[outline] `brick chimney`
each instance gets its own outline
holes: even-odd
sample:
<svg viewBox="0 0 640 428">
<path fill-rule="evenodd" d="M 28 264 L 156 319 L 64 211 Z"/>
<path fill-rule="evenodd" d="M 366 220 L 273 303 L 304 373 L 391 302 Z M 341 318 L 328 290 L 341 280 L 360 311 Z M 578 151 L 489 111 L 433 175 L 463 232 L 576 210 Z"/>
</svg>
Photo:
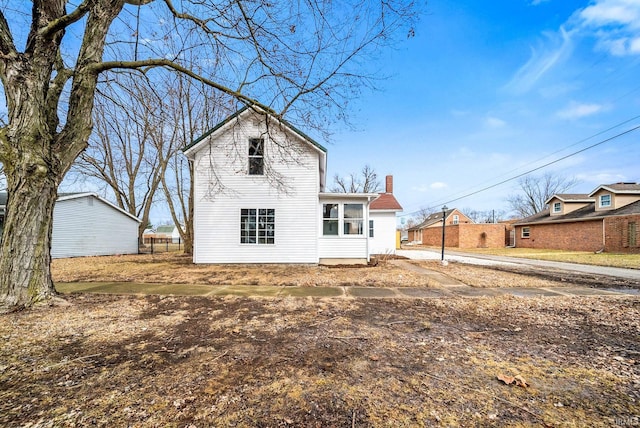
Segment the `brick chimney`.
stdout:
<svg viewBox="0 0 640 428">
<path fill-rule="evenodd" d="M 385 192 L 391 194 L 393 193 L 393 176 L 391 175 L 387 175 L 386 178 L 386 185 Z"/>
</svg>

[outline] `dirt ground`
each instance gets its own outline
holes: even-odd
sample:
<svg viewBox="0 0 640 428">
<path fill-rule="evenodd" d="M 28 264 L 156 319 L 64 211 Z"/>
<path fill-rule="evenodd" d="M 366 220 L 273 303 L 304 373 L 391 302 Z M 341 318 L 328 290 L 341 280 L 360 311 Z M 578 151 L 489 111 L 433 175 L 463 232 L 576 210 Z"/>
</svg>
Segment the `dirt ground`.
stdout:
<svg viewBox="0 0 640 428">
<path fill-rule="evenodd" d="M 151 255 L 132 255 L 55 259 L 52 264 L 52 273 L 54 282 L 121 282 L 226 285 L 293 286 L 333 286 L 404 287 L 430 287 L 436 284 L 427 277 L 384 262 L 374 266 L 341 266 L 331 267 L 312 265 L 246 265 L 240 264 L 198 265 L 192 263 L 190 256 L 174 253 Z"/>
<path fill-rule="evenodd" d="M 69 305 L 47 307 L 4 315 L 0 327 L 0 425 L 12 427 L 139 426 L 201 427 L 216 426 L 311 427 L 492 426 L 588 426 L 637 425 L 640 421 L 640 301 L 636 298 L 541 298 L 353 299 L 140 297 L 77 295 L 67 297 Z M 497 376 L 521 376 L 528 386 L 505 385 Z"/>
<path fill-rule="evenodd" d="M 65 302 L 0 316 L 0 426 L 19 427 L 133 426 L 138 427 L 199 427 L 222 426 L 263 427 L 567 426 L 636 426 L 640 424 L 640 305 L 639 297 L 501 297 L 419 299 L 187 297 L 78 295 L 64 295 Z M 469 268 L 466 279 L 490 275 L 493 282 L 513 283 L 515 273 Z M 359 278 L 365 271 L 351 269 Z M 459 275 L 466 268 L 455 266 Z"/>
</svg>

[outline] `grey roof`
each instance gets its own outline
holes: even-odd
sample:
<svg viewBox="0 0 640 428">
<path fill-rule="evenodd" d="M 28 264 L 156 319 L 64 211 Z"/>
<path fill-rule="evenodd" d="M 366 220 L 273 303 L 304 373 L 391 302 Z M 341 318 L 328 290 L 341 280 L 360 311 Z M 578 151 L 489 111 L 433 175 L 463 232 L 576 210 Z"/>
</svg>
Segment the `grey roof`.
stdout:
<svg viewBox="0 0 640 428">
<path fill-rule="evenodd" d="M 608 184 L 599 186 L 589 194 L 589 197 L 593 195 L 601 189 L 609 190 L 613 193 L 639 194 L 640 194 L 640 184 L 636 183 L 626 182 L 620 182 L 618 183 Z"/>
<path fill-rule="evenodd" d="M 443 213 L 442 211 L 439 211 L 429 215 L 423 222 L 415 226 L 408 229 L 409 230 L 422 229 L 442 221 Z M 456 209 L 450 209 L 446 211 L 445 219 L 446 218 Z"/>
<path fill-rule="evenodd" d="M 547 224 L 581 221 L 595 220 L 607 217 L 635 214 L 640 214 L 640 200 L 614 210 L 600 211 L 595 211 L 595 201 L 568 214 L 551 216 L 549 208 L 545 210 L 526 218 L 520 220 L 514 225 L 541 224 Z"/>
</svg>

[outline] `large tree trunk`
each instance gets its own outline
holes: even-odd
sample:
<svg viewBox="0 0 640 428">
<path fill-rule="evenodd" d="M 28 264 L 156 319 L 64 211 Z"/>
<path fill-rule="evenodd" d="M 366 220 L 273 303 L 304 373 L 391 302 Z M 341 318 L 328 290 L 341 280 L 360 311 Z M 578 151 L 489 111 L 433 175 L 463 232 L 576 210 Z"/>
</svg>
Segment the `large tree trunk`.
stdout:
<svg viewBox="0 0 640 428">
<path fill-rule="evenodd" d="M 57 181 L 46 175 L 34 174 L 27 171 L 11 174 L 8 183 L 8 196 L 6 215 L 0 252 L 0 301 L 5 310 L 28 306 L 51 297 L 56 293 L 51 277 L 50 266 L 50 249 L 53 207 L 57 196 Z"/>
</svg>

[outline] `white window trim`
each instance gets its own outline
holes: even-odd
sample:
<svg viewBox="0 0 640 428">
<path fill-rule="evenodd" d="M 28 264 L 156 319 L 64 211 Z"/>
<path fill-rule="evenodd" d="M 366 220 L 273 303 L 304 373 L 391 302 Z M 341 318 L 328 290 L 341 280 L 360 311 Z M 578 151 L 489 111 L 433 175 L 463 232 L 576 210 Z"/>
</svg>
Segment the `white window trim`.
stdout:
<svg viewBox="0 0 640 428">
<path fill-rule="evenodd" d="M 275 208 L 259 208 L 251 207 L 249 208 L 240 208 L 239 213 L 240 225 L 239 223 L 240 241 L 240 245 L 245 246 L 272 246 L 276 245 L 275 230 L 276 232 L 276 212 Z M 260 238 L 258 222 L 260 215 L 260 210 L 273 210 L 273 243 L 265 242 L 259 242 Z M 256 242 L 242 242 L 242 210 L 249 210 L 256 209 L 256 228 L 255 232 L 256 234 L 255 238 Z"/>
<path fill-rule="evenodd" d="M 455 215 L 453 216 L 453 220 L 452 224 L 455 225 L 459 224 L 459 215 Z"/>
<path fill-rule="evenodd" d="M 521 238 L 525 239 L 529 239 L 531 234 L 530 227 L 523 227 L 521 233 Z M 526 233 L 526 235 L 524 234 Z M 525 231 L 526 229 L 526 232 Z"/>
<path fill-rule="evenodd" d="M 600 195 L 598 199 L 599 201 L 599 207 L 602 208 L 608 208 L 612 206 L 612 198 L 611 194 L 603 194 L 605 195 Z M 608 204 L 603 204 L 603 199 L 604 197 L 608 197 Z"/>
<path fill-rule="evenodd" d="M 334 239 L 343 238 L 368 238 L 369 229 L 364 227 L 368 224 L 369 217 L 367 211 L 367 204 L 359 202 L 335 202 L 331 201 L 329 202 L 322 202 L 322 212 L 321 219 L 322 223 L 320 229 L 321 237 L 324 238 Z M 361 221 L 362 229 L 362 233 L 356 234 L 345 234 L 344 231 L 345 220 L 344 213 L 344 206 L 349 204 L 360 205 L 362 206 L 362 218 L 351 218 L 346 220 L 357 220 Z M 338 205 L 338 218 L 326 219 L 324 217 L 324 205 Z M 338 221 L 338 234 L 324 234 L 324 225 L 327 220 Z"/>
<path fill-rule="evenodd" d="M 555 202 L 553 205 L 553 213 L 558 213 L 562 212 L 562 204 L 559 202 Z"/>
</svg>

